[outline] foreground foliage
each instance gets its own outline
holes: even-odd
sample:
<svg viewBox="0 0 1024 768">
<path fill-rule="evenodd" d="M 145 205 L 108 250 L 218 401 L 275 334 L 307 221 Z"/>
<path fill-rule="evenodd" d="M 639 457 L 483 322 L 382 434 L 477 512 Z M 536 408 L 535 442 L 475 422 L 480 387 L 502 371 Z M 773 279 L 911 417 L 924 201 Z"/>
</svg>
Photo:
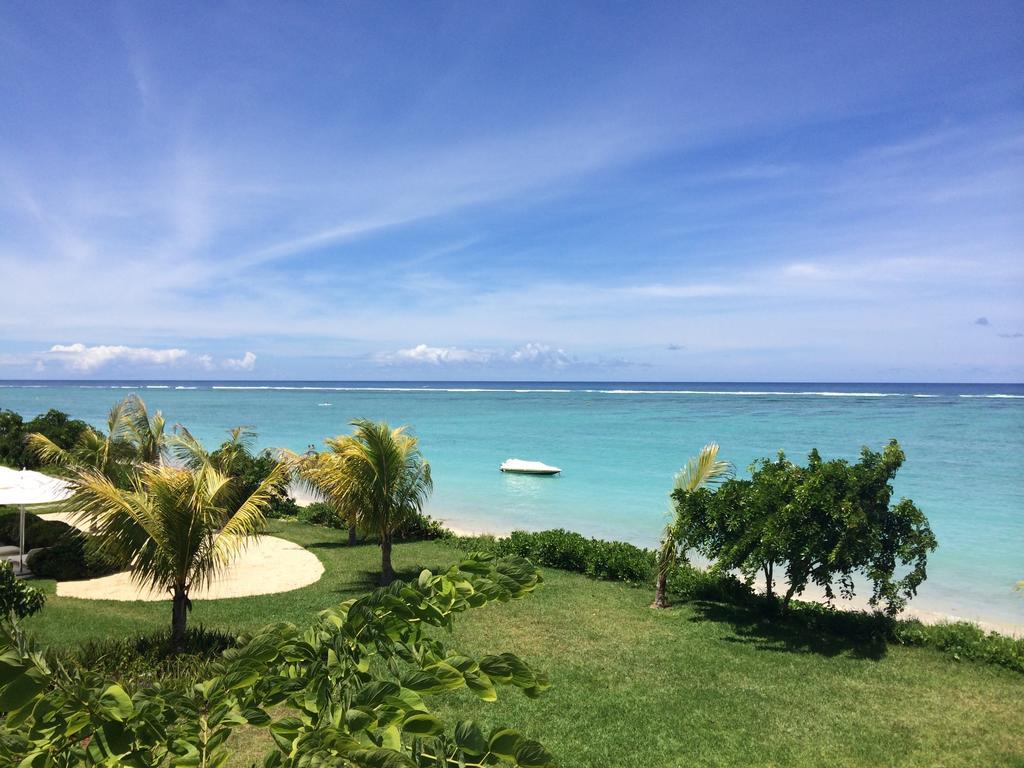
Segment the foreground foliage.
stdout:
<svg viewBox="0 0 1024 768">
<path fill-rule="evenodd" d="M 232 734 L 242 725 L 266 729 L 273 740 L 262 762 L 265 767 L 333 765 L 388 768 L 427 766 L 477 766 L 503 764 L 540 768 L 554 764 L 546 748 L 509 728 L 493 728 L 488 735 L 472 721 L 460 721 L 450 727 L 430 711 L 422 696 L 468 688 L 483 702 L 497 699 L 496 685 L 507 683 L 534 697 L 547 688 L 547 679 L 513 654 L 488 655 L 476 660 L 446 647 L 428 627 L 451 629 L 455 614 L 487 604 L 524 597 L 541 582 L 540 574 L 525 560 L 472 554 L 440 575 L 424 570 L 416 581 L 399 582 L 321 613 L 319 620 L 305 632 L 288 623 L 269 625 L 225 651 L 210 677 L 184 691 L 173 691 L 156 684 L 131 691 L 92 671 L 50 663 L 16 630 L 7 630 L 0 644 L 0 706 L 8 713 L 0 732 L 0 755 L 8 764 L 28 766 L 222 766 L 230 755 Z"/>
</svg>

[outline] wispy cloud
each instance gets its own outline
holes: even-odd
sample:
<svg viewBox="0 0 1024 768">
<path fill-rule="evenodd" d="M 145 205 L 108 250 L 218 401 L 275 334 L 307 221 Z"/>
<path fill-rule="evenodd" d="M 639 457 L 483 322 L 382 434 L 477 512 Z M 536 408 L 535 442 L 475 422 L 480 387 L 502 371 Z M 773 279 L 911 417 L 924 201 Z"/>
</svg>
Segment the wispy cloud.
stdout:
<svg viewBox="0 0 1024 768">
<path fill-rule="evenodd" d="M 386 364 L 408 364 L 434 366 L 465 365 L 480 365 L 521 366 L 539 369 L 553 368 L 557 369 L 572 365 L 578 362 L 574 357 L 562 349 L 535 342 L 529 342 L 514 349 L 488 348 L 462 348 L 454 346 L 441 347 L 419 344 L 413 347 L 392 352 L 379 353 L 376 357 L 377 361 Z"/>
<path fill-rule="evenodd" d="M 65 365 L 72 370 L 90 372 L 116 362 L 138 363 L 161 366 L 168 366 L 182 361 L 188 354 L 187 350 L 177 348 L 155 349 L 144 347 L 132 347 L 120 345 L 108 345 L 86 346 L 80 342 L 68 345 L 54 344 L 47 353 L 48 358 Z"/>
</svg>

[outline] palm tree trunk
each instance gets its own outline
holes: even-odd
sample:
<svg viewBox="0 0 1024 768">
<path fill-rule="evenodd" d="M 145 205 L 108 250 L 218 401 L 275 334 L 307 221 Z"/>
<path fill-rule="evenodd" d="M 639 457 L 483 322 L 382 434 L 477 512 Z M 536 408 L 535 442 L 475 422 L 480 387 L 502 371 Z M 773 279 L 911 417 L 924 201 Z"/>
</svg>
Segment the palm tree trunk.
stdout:
<svg viewBox="0 0 1024 768">
<path fill-rule="evenodd" d="M 390 533 L 381 537 L 381 572 L 380 583 L 384 586 L 391 584 L 395 577 L 391 559 L 392 542 Z"/>
<path fill-rule="evenodd" d="M 173 652 L 177 653 L 184 650 L 187 627 L 187 615 L 189 604 L 187 590 L 179 586 L 175 586 L 172 593 L 172 618 L 171 639 Z"/>
<path fill-rule="evenodd" d="M 650 607 L 660 609 L 668 607 L 667 599 L 666 595 L 667 569 L 660 568 L 657 575 L 655 598 Z"/>
<path fill-rule="evenodd" d="M 357 542 L 357 527 L 355 522 L 350 522 L 348 526 L 348 547 L 354 547 Z"/>
</svg>

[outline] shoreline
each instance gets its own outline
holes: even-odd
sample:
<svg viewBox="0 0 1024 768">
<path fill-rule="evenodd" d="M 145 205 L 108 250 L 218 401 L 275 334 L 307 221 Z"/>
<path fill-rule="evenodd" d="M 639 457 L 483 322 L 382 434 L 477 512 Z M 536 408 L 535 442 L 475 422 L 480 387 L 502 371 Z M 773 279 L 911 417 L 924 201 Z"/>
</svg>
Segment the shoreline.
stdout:
<svg viewBox="0 0 1024 768">
<path fill-rule="evenodd" d="M 974 624 L 986 632 L 994 632 L 1016 638 L 1024 638 L 1024 624 L 985 617 L 968 617 L 930 609 L 916 607 L 911 604 L 898 615 L 898 619 L 916 619 L 924 624 L 933 625 L 966 622 Z M 465 522 L 453 523 L 437 514 L 428 512 L 432 518 L 438 521 L 448 530 L 457 536 L 469 537 L 478 536 L 492 536 L 505 539 L 515 528 L 504 528 Z M 860 612 L 871 612 L 867 597 L 856 596 L 850 600 L 836 599 L 831 605 L 838 610 Z M 299 506 L 303 507 L 320 500 L 319 495 L 306 489 L 290 486 L 289 491 Z M 793 599 L 811 603 L 827 604 L 823 591 L 812 585 L 801 595 Z M 763 592 L 763 581 L 754 580 L 754 589 Z M 785 589 L 785 581 L 779 580 L 776 584 L 776 590 Z"/>
<path fill-rule="evenodd" d="M 933 625 L 966 622 L 976 625 L 985 632 L 994 632 L 1016 638 L 1024 638 L 1024 624 L 983 617 L 965 617 L 941 611 L 916 607 L 911 603 L 896 618 L 918 620 L 924 624 Z M 446 529 L 458 536 L 493 536 L 497 538 L 505 538 L 515 529 L 499 530 L 494 529 L 486 530 L 474 525 L 453 525 L 443 519 L 439 519 Z M 838 599 L 832 602 L 832 606 L 838 610 L 857 612 L 872 612 L 866 597 L 856 596 L 849 600 Z M 802 595 L 793 599 L 811 603 L 827 604 L 823 591 L 812 585 L 807 588 Z M 764 590 L 763 580 L 755 580 L 753 587 L 759 592 Z M 775 586 L 776 591 L 785 588 L 785 582 L 779 579 Z"/>
</svg>

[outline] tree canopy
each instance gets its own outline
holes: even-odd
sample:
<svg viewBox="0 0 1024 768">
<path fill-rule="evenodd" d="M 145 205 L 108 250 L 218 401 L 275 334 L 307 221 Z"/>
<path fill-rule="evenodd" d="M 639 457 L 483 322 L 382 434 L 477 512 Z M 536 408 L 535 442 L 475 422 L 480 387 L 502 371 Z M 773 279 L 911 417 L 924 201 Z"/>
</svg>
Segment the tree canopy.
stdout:
<svg viewBox="0 0 1024 768">
<path fill-rule="evenodd" d="M 923 512 L 908 498 L 892 503 L 892 481 L 906 456 L 895 439 L 880 452 L 864 447 L 858 462 L 822 459 L 816 449 L 810 453 L 806 467 L 791 463 L 781 451 L 774 460 L 764 458 L 751 465 L 751 479 L 732 479 L 721 484 L 717 490 L 676 491 L 676 535 L 680 546 L 695 549 L 722 569 L 739 571 L 749 579 L 762 575 L 767 595 L 774 596 L 775 578 L 784 573 L 783 606 L 813 583 L 822 589 L 830 601 L 837 596 L 852 598 L 858 578 L 871 584 L 870 604 L 892 614 L 899 613 L 926 577 L 927 555 L 936 548 L 936 540 Z"/>
</svg>

